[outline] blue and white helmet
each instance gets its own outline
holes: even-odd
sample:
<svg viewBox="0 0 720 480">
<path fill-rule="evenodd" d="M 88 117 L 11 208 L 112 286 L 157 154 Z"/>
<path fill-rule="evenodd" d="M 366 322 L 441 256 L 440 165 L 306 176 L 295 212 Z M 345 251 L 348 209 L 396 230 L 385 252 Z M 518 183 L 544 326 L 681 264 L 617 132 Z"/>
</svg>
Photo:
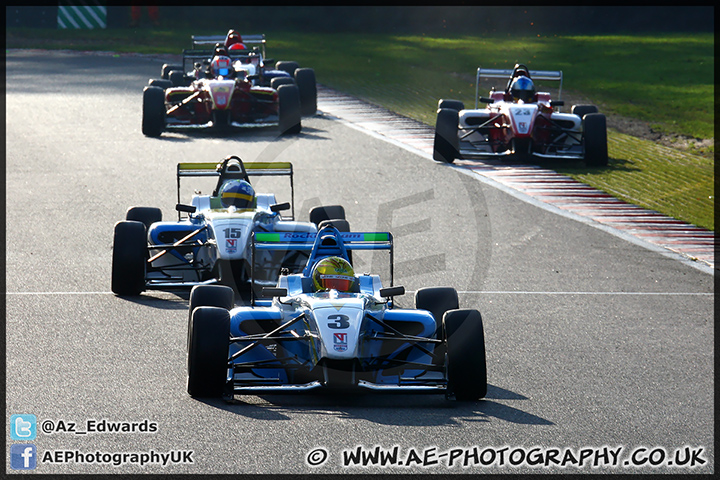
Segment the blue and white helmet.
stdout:
<svg viewBox="0 0 720 480">
<path fill-rule="evenodd" d="M 510 87 L 510 92 L 514 100 L 521 100 L 524 102 L 529 102 L 533 100 L 535 93 L 535 88 L 531 79 L 525 76 L 520 76 L 514 79 Z"/>
<path fill-rule="evenodd" d="M 253 187 L 246 180 L 227 180 L 222 186 L 219 192 L 219 196 L 222 204 L 225 208 L 233 206 L 239 209 L 252 208 L 254 204 L 255 194 Z"/>
</svg>

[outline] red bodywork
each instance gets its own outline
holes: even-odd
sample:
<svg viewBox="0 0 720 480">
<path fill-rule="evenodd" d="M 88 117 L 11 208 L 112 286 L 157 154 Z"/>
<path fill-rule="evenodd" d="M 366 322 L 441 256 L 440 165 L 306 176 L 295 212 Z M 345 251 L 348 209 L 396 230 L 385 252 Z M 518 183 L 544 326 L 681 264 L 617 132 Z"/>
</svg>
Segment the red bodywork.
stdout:
<svg viewBox="0 0 720 480">
<path fill-rule="evenodd" d="M 246 80 L 201 79 L 194 82 L 188 87 L 176 87 L 167 89 L 165 98 L 167 109 L 167 125 L 179 124 L 192 125 L 203 125 L 213 121 L 218 121 L 218 117 L 227 118 L 228 121 L 243 124 L 261 123 L 269 117 L 275 117 L 273 121 L 277 122 L 278 108 L 278 95 L 276 90 L 266 87 L 256 87 Z"/>
<path fill-rule="evenodd" d="M 550 104 L 550 94 L 542 92 L 535 95 L 533 102 L 528 103 L 527 107 L 533 111 L 537 105 L 537 110 L 524 118 L 520 118 L 514 113 L 522 109 L 522 104 L 513 103 L 513 98 L 509 93 L 499 92 L 491 92 L 490 98 L 495 101 L 487 107 L 490 113 L 490 119 L 486 126 L 490 127 L 485 129 L 493 152 L 503 152 L 511 148 L 512 140 L 517 139 L 523 140 L 532 138 L 533 144 L 537 146 L 546 145 L 551 142 L 551 124 L 550 117 L 553 110 Z M 526 124 L 520 125 L 521 120 Z"/>
</svg>

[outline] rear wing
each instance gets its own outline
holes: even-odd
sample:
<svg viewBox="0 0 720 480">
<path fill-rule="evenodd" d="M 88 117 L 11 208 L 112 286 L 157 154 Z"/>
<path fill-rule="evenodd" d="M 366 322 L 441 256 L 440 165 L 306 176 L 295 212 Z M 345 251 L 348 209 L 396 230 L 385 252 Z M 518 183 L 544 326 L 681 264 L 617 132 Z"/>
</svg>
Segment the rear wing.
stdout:
<svg viewBox="0 0 720 480">
<path fill-rule="evenodd" d="M 177 164 L 177 185 L 178 203 L 180 203 L 180 192 L 181 178 L 188 177 L 219 177 L 218 185 L 226 179 L 234 178 L 245 180 L 251 183 L 249 177 L 254 176 L 289 176 L 291 193 L 291 218 L 294 219 L 294 192 L 293 167 L 290 162 L 244 162 L 237 157 L 231 156 L 226 159 L 222 162 L 182 162 Z M 229 160 L 237 160 L 237 163 L 233 162 L 229 164 L 236 167 L 234 169 L 228 168 Z"/>
<path fill-rule="evenodd" d="M 188 72 L 192 70 L 195 63 L 211 59 L 214 52 L 214 48 L 217 43 L 224 44 L 226 36 L 208 36 L 192 35 L 192 48 L 183 50 L 183 68 L 184 72 Z M 248 48 L 248 50 L 234 52 L 230 57 L 233 61 L 247 58 L 249 53 L 253 52 L 261 55 L 263 60 L 265 56 L 265 34 L 251 34 L 249 35 L 242 35 L 243 42 Z"/>
<path fill-rule="evenodd" d="M 306 266 L 303 270 L 303 275 L 309 278 L 313 267 L 317 261 L 327 256 L 339 256 L 348 259 L 347 250 L 388 250 L 390 267 L 389 271 L 391 287 L 393 283 L 393 235 L 389 232 L 340 232 L 332 226 L 328 226 L 317 232 L 254 232 L 251 239 L 252 257 L 256 258 L 256 250 L 295 251 L 305 251 L 310 252 Z"/>
<path fill-rule="evenodd" d="M 509 79 L 513 74 L 515 70 L 513 69 L 485 69 L 478 67 L 476 75 L 475 109 L 478 109 L 479 89 L 480 78 L 500 78 Z M 562 71 L 529 70 L 528 70 L 531 79 L 536 80 L 559 81 L 558 100 L 560 100 L 561 96 L 563 74 Z"/>
</svg>

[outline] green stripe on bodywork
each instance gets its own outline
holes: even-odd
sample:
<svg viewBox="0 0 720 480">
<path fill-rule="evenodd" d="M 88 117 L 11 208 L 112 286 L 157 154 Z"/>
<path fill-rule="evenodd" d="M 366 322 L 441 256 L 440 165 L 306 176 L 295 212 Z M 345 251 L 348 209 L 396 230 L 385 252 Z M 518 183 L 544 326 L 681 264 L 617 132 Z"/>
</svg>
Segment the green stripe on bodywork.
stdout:
<svg viewBox="0 0 720 480">
<path fill-rule="evenodd" d="M 363 239 L 365 241 L 388 241 L 390 236 L 386 233 L 365 233 Z"/>
<path fill-rule="evenodd" d="M 280 240 L 280 234 L 278 233 L 256 233 L 255 236 L 256 241 L 267 242 L 279 242 Z"/>
</svg>

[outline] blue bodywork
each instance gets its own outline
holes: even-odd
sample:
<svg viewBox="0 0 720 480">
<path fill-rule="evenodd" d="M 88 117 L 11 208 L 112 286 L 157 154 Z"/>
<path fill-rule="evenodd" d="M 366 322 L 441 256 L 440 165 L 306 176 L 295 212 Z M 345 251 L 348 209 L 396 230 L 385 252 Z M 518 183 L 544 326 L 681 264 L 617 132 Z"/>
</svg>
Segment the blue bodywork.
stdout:
<svg viewBox="0 0 720 480">
<path fill-rule="evenodd" d="M 332 227 L 326 227 L 316 234 L 278 234 L 256 235 L 252 243 L 256 250 L 310 250 L 308 263 L 302 273 L 280 276 L 273 300 L 254 300 L 251 306 L 236 307 L 230 311 L 230 342 L 229 355 L 232 367 L 228 371 L 228 386 L 235 392 L 282 391 L 300 391 L 323 387 L 334 388 L 366 388 L 372 390 L 409 390 L 435 392 L 446 387 L 443 344 L 437 337 L 438 324 L 429 311 L 393 308 L 392 299 L 382 296 L 380 278 L 375 275 L 359 275 L 355 292 L 314 291 L 311 278 L 312 266 L 326 256 L 339 256 L 348 259 L 348 251 L 355 249 L 384 249 L 392 251 L 392 237 L 390 233 L 341 233 Z"/>
</svg>

